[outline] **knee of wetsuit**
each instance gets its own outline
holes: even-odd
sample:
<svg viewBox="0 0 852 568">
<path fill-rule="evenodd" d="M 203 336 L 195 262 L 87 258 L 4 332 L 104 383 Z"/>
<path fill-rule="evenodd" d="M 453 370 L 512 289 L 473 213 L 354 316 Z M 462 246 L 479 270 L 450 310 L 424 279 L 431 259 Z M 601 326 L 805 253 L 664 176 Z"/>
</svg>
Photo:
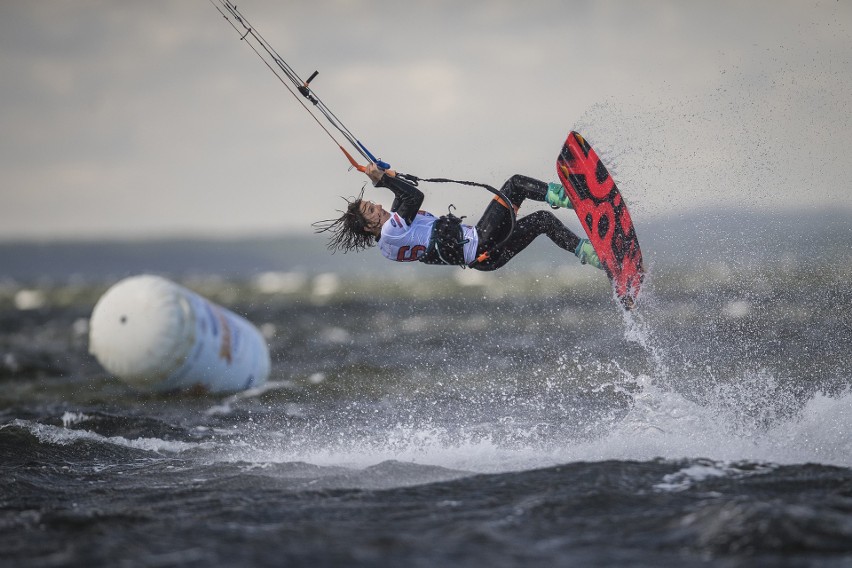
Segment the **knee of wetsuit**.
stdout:
<svg viewBox="0 0 852 568">
<path fill-rule="evenodd" d="M 538 201 L 543 201 L 547 191 L 547 184 L 541 181 L 519 174 L 514 174 L 504 185 L 502 190 L 516 207 L 520 206 L 525 198 L 529 198 Z"/>
</svg>

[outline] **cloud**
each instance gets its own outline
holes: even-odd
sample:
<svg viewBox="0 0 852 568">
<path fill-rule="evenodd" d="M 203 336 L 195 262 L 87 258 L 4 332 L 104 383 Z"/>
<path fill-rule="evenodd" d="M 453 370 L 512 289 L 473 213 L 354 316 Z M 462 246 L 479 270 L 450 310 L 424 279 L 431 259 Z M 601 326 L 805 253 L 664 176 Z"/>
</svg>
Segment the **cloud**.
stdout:
<svg viewBox="0 0 852 568">
<path fill-rule="evenodd" d="M 667 2 L 470 2 L 463 11 L 453 1 L 276 3 L 257 0 L 239 5 L 268 39 L 304 77 L 317 68 L 316 91 L 365 143 L 399 168 L 421 175 L 476 179 L 497 185 L 514 172 L 552 178 L 557 148 L 571 126 L 582 126 L 611 159 L 640 215 L 663 216 L 741 196 L 749 207 L 797 207 L 805 198 L 809 206 L 849 206 L 851 126 L 846 103 L 852 99 L 852 5 L 844 2 L 671 3 Z M 0 7 L 0 122 L 0 238 L 167 233 L 244 233 L 309 229 L 310 220 L 327 217 L 338 205 L 337 196 L 358 193 L 363 177 L 349 171 L 339 151 L 208 3 L 113 3 L 91 0 L 71 3 L 3 3 Z M 427 206 L 441 211 L 452 201 L 467 215 L 478 215 L 488 197 L 460 188 L 436 187 L 427 191 Z M 371 199 L 384 197 L 369 187 Z"/>
</svg>

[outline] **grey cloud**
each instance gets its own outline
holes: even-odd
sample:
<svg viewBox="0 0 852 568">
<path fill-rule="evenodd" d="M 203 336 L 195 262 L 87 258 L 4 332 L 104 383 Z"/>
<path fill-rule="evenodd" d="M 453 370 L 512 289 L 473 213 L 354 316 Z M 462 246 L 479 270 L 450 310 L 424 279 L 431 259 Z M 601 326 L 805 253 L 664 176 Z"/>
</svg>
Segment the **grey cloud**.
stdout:
<svg viewBox="0 0 852 568">
<path fill-rule="evenodd" d="M 816 184 L 812 206 L 851 205 L 845 190 L 852 178 L 844 148 L 852 147 L 852 126 L 846 106 L 852 92 L 851 44 L 852 8 L 848 2 L 575 2 L 549 1 L 447 2 L 267 2 L 243 0 L 239 6 L 275 47 L 305 76 L 319 68 L 316 91 L 377 152 L 413 173 L 473 178 L 496 184 L 517 171 L 544 177 L 552 176 L 555 150 L 575 123 L 588 129 L 611 156 L 635 208 L 645 217 L 662 216 L 743 192 L 731 180 L 749 178 L 750 207 L 794 207 L 802 185 Z M 146 235 L 154 233 L 239 234 L 280 230 L 308 231 L 310 220 L 329 217 L 341 195 L 357 193 L 363 182 L 287 93 L 206 2 L 87 2 L 2 3 L 0 9 L 0 126 L 0 238 L 70 235 Z M 442 187 L 429 190 L 427 206 L 440 211 L 451 201 L 466 213 L 477 215 L 487 197 Z"/>
</svg>

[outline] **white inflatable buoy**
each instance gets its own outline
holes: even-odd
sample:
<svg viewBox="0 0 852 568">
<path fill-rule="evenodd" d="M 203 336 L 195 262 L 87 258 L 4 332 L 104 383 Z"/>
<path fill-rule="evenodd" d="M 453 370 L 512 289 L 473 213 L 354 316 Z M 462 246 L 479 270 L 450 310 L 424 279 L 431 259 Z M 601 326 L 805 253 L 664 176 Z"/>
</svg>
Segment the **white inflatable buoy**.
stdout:
<svg viewBox="0 0 852 568">
<path fill-rule="evenodd" d="M 270 370 L 270 359 L 266 342 L 258 329 L 245 319 L 175 283 L 157 276 L 142 275 L 124 279 L 110 288 L 95 305 L 90 321 L 89 350 L 106 370 L 131 386 L 147 390 L 167 391 L 201 387 L 212 392 L 234 392 L 258 386 L 266 381 Z"/>
</svg>

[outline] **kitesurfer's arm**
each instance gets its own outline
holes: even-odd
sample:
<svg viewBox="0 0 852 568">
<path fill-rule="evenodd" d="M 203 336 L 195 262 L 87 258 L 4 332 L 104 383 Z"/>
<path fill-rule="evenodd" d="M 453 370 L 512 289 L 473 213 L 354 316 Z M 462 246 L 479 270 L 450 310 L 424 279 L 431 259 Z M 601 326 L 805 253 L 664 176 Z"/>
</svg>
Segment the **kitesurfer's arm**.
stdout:
<svg viewBox="0 0 852 568">
<path fill-rule="evenodd" d="M 372 181 L 375 187 L 384 187 L 391 190 L 396 195 L 390 211 L 396 213 L 410 225 L 420 209 L 425 197 L 423 193 L 416 187 L 395 176 L 393 170 L 383 171 L 373 164 L 368 164 L 365 172 Z"/>
</svg>

